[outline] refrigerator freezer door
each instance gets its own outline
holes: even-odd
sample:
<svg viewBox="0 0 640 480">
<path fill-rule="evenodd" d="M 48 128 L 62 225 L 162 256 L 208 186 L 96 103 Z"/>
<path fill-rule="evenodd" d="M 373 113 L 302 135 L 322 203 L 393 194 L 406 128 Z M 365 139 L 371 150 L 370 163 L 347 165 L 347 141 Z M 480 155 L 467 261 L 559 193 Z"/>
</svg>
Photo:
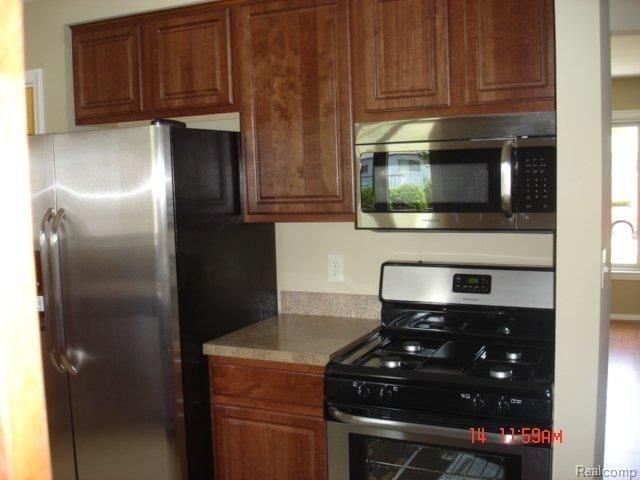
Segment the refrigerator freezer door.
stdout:
<svg viewBox="0 0 640 480">
<path fill-rule="evenodd" d="M 49 352 L 55 347 L 49 343 L 51 323 L 50 312 L 52 305 L 48 305 L 45 322 L 41 329 L 41 342 L 50 446 L 53 476 L 54 480 L 75 480 L 76 476 L 68 378 L 67 374 L 58 370 L 54 365 Z M 30 173 L 32 200 L 33 230 L 34 238 L 34 250 L 40 251 L 39 235 L 44 214 L 49 208 L 55 208 L 53 149 L 53 135 L 29 136 Z M 51 289 L 52 285 L 42 285 L 46 289 Z"/>
<path fill-rule="evenodd" d="M 180 464 L 176 442 L 176 384 L 173 372 L 173 355 L 179 355 L 179 348 L 175 348 L 177 306 L 175 302 L 175 248 L 172 229 L 171 178 L 169 151 L 169 128 L 156 126 L 55 135 L 57 205 L 66 212 L 59 231 L 61 277 L 67 356 L 78 373 L 69 375 L 79 480 L 175 480 L 180 478 Z"/>
</svg>

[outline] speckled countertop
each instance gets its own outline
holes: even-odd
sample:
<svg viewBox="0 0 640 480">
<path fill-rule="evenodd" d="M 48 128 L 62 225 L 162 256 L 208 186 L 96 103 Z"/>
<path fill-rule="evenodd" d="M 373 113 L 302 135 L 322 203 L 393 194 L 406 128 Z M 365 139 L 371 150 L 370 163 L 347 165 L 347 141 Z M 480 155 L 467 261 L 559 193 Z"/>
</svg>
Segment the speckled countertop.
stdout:
<svg viewBox="0 0 640 480">
<path fill-rule="evenodd" d="M 222 356 L 324 366 L 337 354 L 361 340 L 380 325 L 380 320 L 312 315 L 281 314 L 211 341 L 207 342 L 203 345 L 203 354 Z"/>
</svg>

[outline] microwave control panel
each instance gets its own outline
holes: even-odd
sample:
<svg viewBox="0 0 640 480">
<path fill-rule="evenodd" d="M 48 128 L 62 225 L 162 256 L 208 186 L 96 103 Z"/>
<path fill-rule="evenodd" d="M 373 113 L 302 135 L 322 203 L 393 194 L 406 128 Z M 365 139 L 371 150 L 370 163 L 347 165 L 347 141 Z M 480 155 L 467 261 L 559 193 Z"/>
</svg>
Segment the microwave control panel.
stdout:
<svg viewBox="0 0 640 480">
<path fill-rule="evenodd" d="M 555 147 L 539 147 L 535 148 L 518 148 L 518 189 L 520 194 L 519 211 L 524 212 L 555 212 L 556 207 L 555 188 L 555 174 L 556 168 Z"/>
</svg>

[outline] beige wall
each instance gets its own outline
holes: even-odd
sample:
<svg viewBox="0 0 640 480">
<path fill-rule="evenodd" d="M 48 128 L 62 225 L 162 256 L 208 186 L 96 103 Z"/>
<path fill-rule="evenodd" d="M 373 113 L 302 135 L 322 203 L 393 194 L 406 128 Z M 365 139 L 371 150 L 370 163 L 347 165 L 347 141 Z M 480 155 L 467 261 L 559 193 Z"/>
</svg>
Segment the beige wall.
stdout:
<svg viewBox="0 0 640 480">
<path fill-rule="evenodd" d="M 620 280 L 612 280 L 611 310 L 612 314 L 631 315 L 640 315 L 640 281 Z"/>
<path fill-rule="evenodd" d="M 297 224 L 277 224 L 278 282 L 280 290 L 293 290 L 366 294 L 377 294 L 380 266 L 384 260 L 421 260 L 428 261 L 496 263 L 532 265 L 552 265 L 553 237 L 548 235 L 495 234 L 487 233 L 445 233 L 423 232 L 412 233 L 396 232 L 379 232 L 355 230 L 351 223 L 323 223 Z M 344 272 L 345 282 L 335 283 L 327 281 L 327 257 L 330 253 L 344 255 Z"/>
<path fill-rule="evenodd" d="M 611 90 L 611 102 L 613 110 L 640 110 L 640 77 L 630 77 L 626 78 L 618 78 L 612 79 Z"/>
</svg>

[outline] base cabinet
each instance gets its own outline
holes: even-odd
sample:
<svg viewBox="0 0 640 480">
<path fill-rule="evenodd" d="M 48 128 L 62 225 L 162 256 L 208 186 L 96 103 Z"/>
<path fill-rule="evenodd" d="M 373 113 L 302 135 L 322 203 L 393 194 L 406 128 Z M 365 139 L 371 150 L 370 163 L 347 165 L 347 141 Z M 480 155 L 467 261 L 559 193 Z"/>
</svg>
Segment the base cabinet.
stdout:
<svg viewBox="0 0 640 480">
<path fill-rule="evenodd" d="M 216 480 L 271 480 L 294 479 L 319 480 L 327 478 L 324 465 L 326 455 L 325 424 L 323 419 L 236 407 L 219 407 L 213 406 L 215 449 L 215 464 Z"/>
<path fill-rule="evenodd" d="M 214 444 L 214 471 L 216 480 L 327 480 L 326 450 L 326 425 L 323 407 L 324 367 L 221 357 L 210 357 L 209 364 L 212 407 L 212 425 Z"/>
</svg>

